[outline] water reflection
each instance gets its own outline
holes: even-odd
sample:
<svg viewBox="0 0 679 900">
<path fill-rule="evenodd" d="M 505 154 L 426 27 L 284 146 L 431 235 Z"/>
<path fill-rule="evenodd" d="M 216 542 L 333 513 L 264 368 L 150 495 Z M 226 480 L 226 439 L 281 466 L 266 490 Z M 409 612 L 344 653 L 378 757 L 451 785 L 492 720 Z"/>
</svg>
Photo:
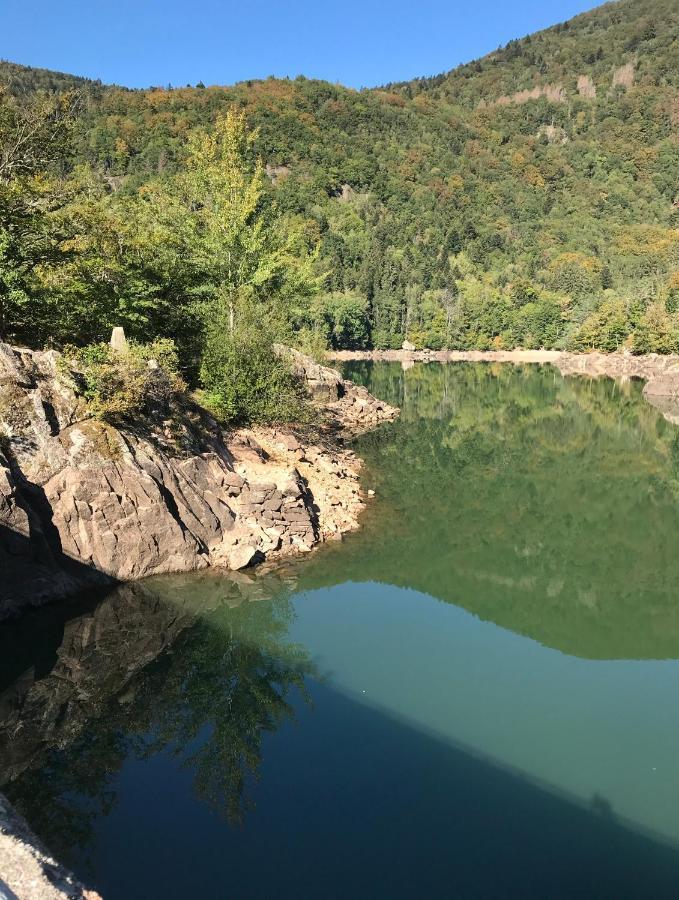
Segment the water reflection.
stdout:
<svg viewBox="0 0 679 900">
<path fill-rule="evenodd" d="M 293 691 L 305 697 L 305 679 L 316 672 L 304 648 L 291 642 L 287 633 L 294 612 L 279 576 L 229 579 L 201 576 L 191 579 L 163 579 L 117 589 L 101 601 L 81 602 L 43 612 L 0 630 L 0 659 L 8 660 L 22 652 L 26 669 L 0 692 L 0 783 L 38 832 L 47 839 L 53 852 L 71 857 L 74 846 L 86 847 L 92 838 L 92 821 L 110 812 L 117 798 L 112 784 L 127 758 L 148 759 L 160 753 L 174 754 L 191 773 L 196 795 L 234 823 L 241 822 L 248 805 L 247 780 L 258 775 L 263 733 L 275 731 L 294 712 L 288 698 Z M 28 638 L 36 629 L 53 637 L 32 649 Z M 265 596 L 270 602 L 237 607 L 244 602 Z"/>
<path fill-rule="evenodd" d="M 367 460 L 370 483 L 380 496 L 361 535 L 350 539 L 351 553 L 343 547 L 310 561 L 303 574 L 304 583 L 321 586 L 333 580 L 378 581 L 414 588 L 562 651 L 587 658 L 679 658 L 679 555 L 676 550 L 679 527 L 679 431 L 641 397 L 641 383 L 563 378 L 552 367 L 484 365 L 418 365 L 404 373 L 397 364 L 358 364 L 351 367 L 349 374 L 403 409 L 400 421 L 360 439 L 359 451 Z"/>
<path fill-rule="evenodd" d="M 450 895 L 451 877 L 462 895 L 503 896 L 506 875 L 518 896 L 666 896 L 679 875 L 678 854 L 649 838 L 654 831 L 675 842 L 674 801 L 679 795 L 679 718 L 673 714 L 679 681 L 679 660 L 678 535 L 679 432 L 642 399 L 639 385 L 564 379 L 550 369 L 458 365 L 411 367 L 355 367 L 350 375 L 403 409 L 401 420 L 360 439 L 367 484 L 378 491 L 360 533 L 311 557 L 279 569 L 223 576 L 212 573 L 153 580 L 100 597 L 46 609 L 0 628 L 0 787 L 7 791 L 52 850 L 86 874 L 88 863 L 108 897 L 129 896 L 131 883 L 168 896 L 218 896 L 219 865 L 241 874 L 238 896 L 376 896 Z M 187 845 L 198 862 L 185 882 L 181 859 Z M 124 844 L 124 868 L 113 854 Z"/>
<path fill-rule="evenodd" d="M 554 693 L 554 669 L 564 657 L 473 619 L 466 613 L 409 592 L 347 586 L 288 599 L 289 583 L 268 578 L 271 601 L 234 603 L 247 585 L 202 577 L 155 583 L 149 593 L 121 592 L 66 622 L 55 666 L 28 690 L 24 710 L 40 707 L 27 701 L 32 690 L 53 694 L 67 670 L 72 681 L 65 707 L 53 725 L 53 742 L 37 751 L 8 791 L 47 843 L 107 897 L 224 897 L 224 878 L 237 897 L 451 897 L 673 897 L 679 872 L 679 853 L 645 824 L 621 814 L 619 800 L 606 784 L 591 723 L 577 727 L 577 717 L 587 718 L 587 697 L 599 693 L 596 664 L 570 660 L 584 681 L 574 692 L 572 677 L 561 689 L 572 692 L 575 718 L 566 732 L 549 715 L 549 701 L 559 706 L 565 698 Z M 557 728 L 560 773 L 574 757 L 575 769 L 598 787 L 577 792 L 540 776 L 537 765 L 515 765 L 490 751 L 491 731 L 499 725 L 507 740 L 542 757 L 555 749 L 548 730 Z M 620 684 L 606 699 L 625 695 L 633 727 L 643 724 L 620 663 L 603 664 Z M 454 734 L 464 733 L 465 719 L 486 729 L 487 752 Z M 627 744 L 621 754 L 625 777 L 637 792 L 643 787 Z M 137 616 L 124 637 L 108 607 Z M 650 720 L 645 723 L 651 742 L 662 742 L 665 755 L 674 749 Z M 143 665 L 137 652 L 158 638 L 158 658 Z M 65 670 L 66 649 L 83 645 L 79 666 Z M 671 805 L 677 789 L 661 765 L 665 792 Z M 322 679 L 310 657 L 312 651 L 331 672 Z M 504 694 L 490 703 L 485 691 L 505 683 Z M 527 686 L 537 671 L 544 680 L 531 693 Z M 133 672 L 123 684 L 119 672 Z"/>
</svg>

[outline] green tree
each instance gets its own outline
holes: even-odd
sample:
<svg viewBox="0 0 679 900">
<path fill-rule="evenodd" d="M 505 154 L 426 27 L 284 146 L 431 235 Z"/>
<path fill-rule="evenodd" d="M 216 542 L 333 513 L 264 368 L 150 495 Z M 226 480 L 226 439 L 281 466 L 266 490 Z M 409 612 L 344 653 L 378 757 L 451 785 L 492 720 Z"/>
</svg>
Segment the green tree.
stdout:
<svg viewBox="0 0 679 900">
<path fill-rule="evenodd" d="M 26 105 L 21 106 L 0 87 L 0 338 L 28 341 L 45 338 L 45 326 L 40 294 L 34 278 L 37 267 L 53 257 L 56 238 L 49 214 L 66 200 L 56 164 L 65 154 L 77 99 L 70 93 L 57 98 L 36 96 Z"/>
<path fill-rule="evenodd" d="M 174 240 L 189 272 L 189 289 L 204 325 L 200 375 L 208 404 L 224 421 L 273 420 L 300 414 L 299 391 L 286 367 L 273 351 L 273 341 L 290 338 L 294 321 L 299 319 L 304 305 L 319 289 L 323 279 L 315 270 L 316 251 L 305 234 L 282 219 L 265 194 L 263 166 L 252 154 L 253 133 L 248 130 L 244 114 L 233 109 L 218 117 L 212 131 L 198 130 L 189 139 L 185 171 L 151 197 L 161 219 L 173 223 Z"/>
<path fill-rule="evenodd" d="M 219 116 L 211 130 L 198 130 L 189 137 L 185 171 L 169 184 L 173 194 L 169 199 L 169 207 L 174 205 L 186 245 L 183 249 L 194 272 L 194 283 L 207 302 L 206 315 L 213 316 L 217 308 L 227 312 L 229 333 L 234 333 L 239 315 L 246 309 L 258 308 L 261 317 L 274 318 L 281 324 L 288 320 L 293 304 L 318 290 L 319 280 L 314 271 L 315 252 L 300 252 L 300 234 L 294 230 L 284 238 L 276 211 L 267 200 L 264 189 L 264 170 L 260 160 L 253 160 L 252 146 L 255 136 L 247 127 L 244 114 L 230 107 L 225 115 Z"/>
<path fill-rule="evenodd" d="M 679 340 L 679 335 L 676 322 L 661 303 L 653 303 L 645 310 L 634 332 L 634 339 L 633 348 L 635 353 L 671 353 L 676 351 Z"/>
</svg>

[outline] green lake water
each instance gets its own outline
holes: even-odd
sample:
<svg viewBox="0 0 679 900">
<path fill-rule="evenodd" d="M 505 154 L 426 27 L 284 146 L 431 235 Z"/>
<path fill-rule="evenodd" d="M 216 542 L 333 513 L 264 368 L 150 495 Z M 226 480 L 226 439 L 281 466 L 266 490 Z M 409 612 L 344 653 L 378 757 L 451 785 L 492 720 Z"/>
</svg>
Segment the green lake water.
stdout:
<svg viewBox="0 0 679 900">
<path fill-rule="evenodd" d="M 359 439 L 356 448 L 366 461 L 364 486 L 375 490 L 359 532 L 306 558 L 267 571 L 163 578 L 40 611 L 0 628 L 0 784 L 53 851 L 108 900 L 136 898 L 667 898 L 679 896 L 679 431 L 642 399 L 640 383 L 563 379 L 552 367 L 465 364 L 401 366 L 383 363 L 351 365 L 346 373 L 403 410 L 399 420 Z"/>
</svg>

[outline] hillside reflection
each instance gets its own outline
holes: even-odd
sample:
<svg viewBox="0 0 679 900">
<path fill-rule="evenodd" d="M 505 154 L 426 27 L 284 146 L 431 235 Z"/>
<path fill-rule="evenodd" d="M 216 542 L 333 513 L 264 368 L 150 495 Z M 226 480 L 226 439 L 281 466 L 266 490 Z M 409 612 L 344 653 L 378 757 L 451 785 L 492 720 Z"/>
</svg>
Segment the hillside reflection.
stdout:
<svg viewBox="0 0 679 900">
<path fill-rule="evenodd" d="M 366 484 L 376 489 L 378 499 L 366 517 L 363 532 L 349 539 L 350 548 L 335 548 L 309 561 L 302 571 L 302 584 L 317 586 L 345 580 L 386 582 L 415 589 L 465 608 L 476 615 L 566 653 L 589 658 L 679 658 L 679 430 L 641 398 L 641 383 L 563 378 L 551 367 L 467 364 L 417 365 L 404 372 L 398 364 L 362 364 L 352 366 L 348 374 L 403 410 L 399 421 L 362 438 L 357 449 L 367 460 Z"/>
</svg>

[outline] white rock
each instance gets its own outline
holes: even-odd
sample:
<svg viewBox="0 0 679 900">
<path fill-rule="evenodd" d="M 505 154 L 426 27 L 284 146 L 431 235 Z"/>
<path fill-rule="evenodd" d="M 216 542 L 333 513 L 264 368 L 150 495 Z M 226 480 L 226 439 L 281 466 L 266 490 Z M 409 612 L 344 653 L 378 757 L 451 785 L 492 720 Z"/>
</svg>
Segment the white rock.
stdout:
<svg viewBox="0 0 679 900">
<path fill-rule="evenodd" d="M 227 556 L 228 560 L 229 568 L 236 570 L 244 568 L 252 562 L 257 553 L 257 549 L 253 545 L 240 543 L 229 549 Z"/>
<path fill-rule="evenodd" d="M 129 348 L 123 327 L 114 327 L 112 331 L 110 342 L 110 346 L 115 350 L 122 353 L 126 352 Z"/>
</svg>

